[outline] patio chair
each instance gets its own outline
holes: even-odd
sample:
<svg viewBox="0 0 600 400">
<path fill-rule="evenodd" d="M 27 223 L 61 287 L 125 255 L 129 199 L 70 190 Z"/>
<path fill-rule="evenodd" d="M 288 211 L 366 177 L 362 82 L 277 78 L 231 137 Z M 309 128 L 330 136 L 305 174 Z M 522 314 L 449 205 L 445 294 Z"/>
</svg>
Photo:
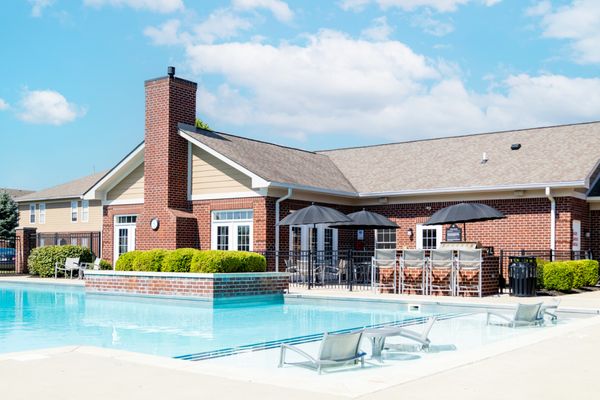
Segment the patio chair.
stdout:
<svg viewBox="0 0 600 400">
<path fill-rule="evenodd" d="M 515 312 L 511 315 L 507 315 L 499 312 L 491 311 L 487 311 L 486 324 L 489 325 L 492 317 L 498 318 L 502 320 L 511 327 L 538 325 L 542 325 L 544 320 L 541 314 L 542 303 L 526 304 L 518 303 Z"/>
<path fill-rule="evenodd" d="M 100 265 L 101 261 L 101 258 L 97 257 L 96 257 L 93 263 L 89 263 L 85 262 L 79 264 L 80 273 L 78 274 L 79 278 L 83 278 L 84 275 L 86 270 L 99 270 L 101 269 Z"/>
<path fill-rule="evenodd" d="M 302 366 L 316 369 L 320 375 L 323 367 L 327 367 L 338 366 L 350 363 L 356 364 L 360 360 L 361 368 L 364 367 L 364 358 L 367 353 L 360 351 L 360 344 L 363 334 L 363 330 L 354 332 L 337 334 L 331 334 L 325 333 L 321 342 L 318 355 L 314 357 L 295 346 L 285 344 L 281 344 L 279 364 L 278 367 L 281 368 L 285 365 L 291 365 Z M 306 362 L 286 363 L 286 357 L 287 351 L 291 351 L 296 353 L 306 359 Z"/>
<path fill-rule="evenodd" d="M 402 337 L 418 343 L 421 351 L 425 351 L 429 349 L 430 343 L 429 335 L 433 326 L 438 318 L 434 316 L 429 318 L 423 327 L 423 329 L 421 333 L 402 327 L 384 327 L 365 330 L 363 334 L 371 340 L 373 357 L 381 357 L 382 350 L 386 349 L 385 344 L 386 337 Z"/>
<path fill-rule="evenodd" d="M 430 268 L 429 272 L 430 276 L 429 281 L 429 294 L 436 292 L 442 293 L 443 294 L 454 295 L 454 254 L 452 250 L 431 250 L 430 255 Z"/>
<path fill-rule="evenodd" d="M 427 294 L 427 276 L 425 252 L 424 250 L 404 250 L 401 257 L 400 262 L 401 288 L 401 292 L 404 293 L 411 291 L 419 292 L 423 295 Z"/>
<path fill-rule="evenodd" d="M 478 297 L 482 297 L 482 266 L 483 262 L 482 257 L 482 251 L 480 250 L 458 250 L 458 259 L 455 276 L 455 281 L 456 295 L 458 296 L 462 293 L 473 293 L 478 295 Z M 477 278 L 475 284 L 473 279 L 476 274 Z"/>
<path fill-rule="evenodd" d="M 371 261 L 371 286 L 374 291 L 381 289 L 391 289 L 392 293 L 396 293 L 397 283 L 397 268 L 396 249 L 376 249 Z M 382 275 L 382 270 L 389 272 L 391 276 Z M 390 283 L 389 281 L 391 277 L 392 281 Z"/>
<path fill-rule="evenodd" d="M 59 271 L 63 271 L 66 279 L 68 273 L 70 273 L 70 278 L 73 279 L 73 272 L 77 270 L 78 276 L 80 272 L 79 257 L 75 258 L 66 258 L 65 262 L 61 265 L 60 261 L 55 263 L 55 278 L 57 278 Z"/>
</svg>

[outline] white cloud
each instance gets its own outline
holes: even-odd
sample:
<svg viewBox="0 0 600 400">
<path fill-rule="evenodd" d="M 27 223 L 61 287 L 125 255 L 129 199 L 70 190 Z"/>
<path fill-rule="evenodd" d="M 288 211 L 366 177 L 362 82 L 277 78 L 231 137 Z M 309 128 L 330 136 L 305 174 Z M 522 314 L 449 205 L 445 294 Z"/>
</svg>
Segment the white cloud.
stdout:
<svg viewBox="0 0 600 400">
<path fill-rule="evenodd" d="M 9 105 L 6 101 L 1 98 L 0 99 L 0 111 L 1 111 L 5 110 L 9 108 Z"/>
<path fill-rule="evenodd" d="M 217 123 L 237 124 L 241 127 L 253 126 L 265 132 L 299 138 L 313 134 L 368 134 L 393 140 L 446 134 L 517 128 L 596 119 L 600 118 L 600 79 L 581 79 L 555 75 L 513 75 L 492 84 L 489 92 L 468 91 L 457 72 L 446 63 L 429 60 L 398 41 L 373 42 L 352 38 L 339 32 L 322 31 L 309 37 L 304 45 L 284 43 L 276 45 L 248 42 L 188 45 L 185 49 L 191 71 L 199 75 L 206 73 L 221 75 L 224 82 L 214 89 L 201 86 L 198 94 L 199 112 Z"/>
<path fill-rule="evenodd" d="M 51 5 L 55 1 L 53 0 L 28 0 L 29 2 L 32 6 L 31 15 L 34 17 L 41 17 L 43 12 L 43 9 Z"/>
<path fill-rule="evenodd" d="M 19 104 L 20 108 L 16 116 L 23 121 L 35 124 L 42 124 L 61 125 L 72 121 L 79 117 L 84 115 L 86 111 L 84 108 L 68 102 L 64 96 L 58 92 L 50 90 L 39 90 L 31 91 L 27 90 L 24 94 Z"/>
<path fill-rule="evenodd" d="M 167 21 L 158 27 L 154 27 L 150 26 L 144 29 L 144 34 L 150 38 L 155 45 L 174 45 L 179 44 L 183 41 L 179 36 L 180 21 L 175 19 Z"/>
<path fill-rule="evenodd" d="M 394 29 L 387 23 L 387 19 L 384 15 L 383 17 L 375 18 L 372 26 L 361 31 L 361 36 L 365 38 L 370 39 L 374 41 L 383 41 L 388 39 Z"/>
<path fill-rule="evenodd" d="M 288 22 L 292 20 L 295 15 L 286 2 L 279 0 L 233 0 L 232 5 L 235 9 L 242 10 L 266 9 L 270 11 L 277 20 L 284 22 Z"/>
<path fill-rule="evenodd" d="M 568 40 L 577 61 L 585 64 L 590 63 L 600 63 L 600 1 L 596 0 L 575 0 L 569 5 L 553 9 L 543 2 L 537 5 L 538 8 L 530 8 L 527 12 L 531 15 L 540 15 L 543 32 L 543 36 L 550 38 Z"/>
<path fill-rule="evenodd" d="M 418 27 L 426 33 L 439 37 L 444 36 L 450 33 L 454 30 L 453 24 L 448 22 L 444 22 L 438 19 L 432 17 L 432 13 L 428 11 L 421 14 L 414 15 L 411 20 L 411 25 Z"/>
<path fill-rule="evenodd" d="M 100 7 L 107 5 L 121 7 L 128 7 L 139 10 L 143 9 L 155 12 L 164 13 L 169 13 L 185 9 L 184 8 L 183 0 L 84 0 L 84 4 L 89 6 Z"/>
<path fill-rule="evenodd" d="M 500 2 L 502 0 L 342 0 L 340 3 L 341 8 L 345 10 L 360 11 L 364 9 L 368 4 L 375 3 L 382 9 L 395 8 L 399 8 L 405 11 L 413 11 L 419 8 L 425 7 L 433 9 L 439 12 L 453 12 L 460 6 L 469 3 L 479 3 L 488 6 L 492 6 Z"/>
</svg>

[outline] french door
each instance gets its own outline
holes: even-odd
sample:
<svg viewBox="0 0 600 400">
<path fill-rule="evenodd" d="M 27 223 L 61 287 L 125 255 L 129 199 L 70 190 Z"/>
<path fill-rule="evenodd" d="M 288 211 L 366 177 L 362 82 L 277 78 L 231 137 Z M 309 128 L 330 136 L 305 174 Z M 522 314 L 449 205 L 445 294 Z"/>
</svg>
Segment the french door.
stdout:
<svg viewBox="0 0 600 400">
<path fill-rule="evenodd" d="M 131 215 L 124 216 L 115 216 L 114 233 L 114 262 L 124 253 L 135 250 L 136 232 L 136 222 L 137 216 Z"/>
</svg>

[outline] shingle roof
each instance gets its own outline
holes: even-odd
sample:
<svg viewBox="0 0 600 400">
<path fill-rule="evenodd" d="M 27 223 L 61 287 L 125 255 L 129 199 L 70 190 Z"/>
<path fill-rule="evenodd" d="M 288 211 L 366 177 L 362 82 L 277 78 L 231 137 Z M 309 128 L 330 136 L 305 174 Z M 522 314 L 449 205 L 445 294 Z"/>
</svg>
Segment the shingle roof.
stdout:
<svg viewBox="0 0 600 400">
<path fill-rule="evenodd" d="M 4 192 L 8 193 L 10 197 L 15 198 L 26 195 L 27 194 L 33 193 L 35 191 L 28 190 L 9 188 L 0 188 L 0 193 Z"/>
<path fill-rule="evenodd" d="M 35 192 L 14 199 L 18 202 L 56 199 L 80 197 L 82 195 L 100 179 L 105 175 L 107 171 L 100 172 L 62 184 Z"/>
<path fill-rule="evenodd" d="M 267 181 L 315 187 L 338 191 L 355 193 L 354 188 L 330 159 L 325 155 L 250 139 L 233 135 L 199 129 L 189 125 L 180 124 L 179 129 L 196 140 L 206 145 Z"/>
<path fill-rule="evenodd" d="M 374 146 L 322 151 L 318 153 L 328 156 L 360 193 L 430 190 L 453 188 L 466 188 L 527 185 L 584 181 L 595 169 L 600 159 L 600 122 L 589 123 L 472 135 Z M 521 144 L 520 150 L 511 150 L 511 144 Z M 484 151 L 489 159 L 485 164 L 481 162 Z"/>
</svg>

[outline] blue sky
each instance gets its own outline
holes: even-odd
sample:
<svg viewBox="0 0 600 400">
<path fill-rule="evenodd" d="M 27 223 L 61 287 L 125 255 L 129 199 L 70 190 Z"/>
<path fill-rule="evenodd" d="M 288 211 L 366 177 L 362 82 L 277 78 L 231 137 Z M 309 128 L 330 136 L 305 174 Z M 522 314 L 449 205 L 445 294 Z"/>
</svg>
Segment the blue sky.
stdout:
<svg viewBox="0 0 600 400">
<path fill-rule="evenodd" d="M 600 2 L 595 0 L 349 0 L 327 1 L 239 0 L 215 1 L 159 0 L 13 0 L 4 4 L 0 16 L 0 144 L 0 186 L 40 189 L 111 167 L 143 139 L 144 109 L 143 80 L 165 74 L 167 65 L 176 65 L 177 75 L 199 82 L 197 115 L 217 130 L 309 149 L 340 147 L 555 124 L 600 120 Z"/>
</svg>

